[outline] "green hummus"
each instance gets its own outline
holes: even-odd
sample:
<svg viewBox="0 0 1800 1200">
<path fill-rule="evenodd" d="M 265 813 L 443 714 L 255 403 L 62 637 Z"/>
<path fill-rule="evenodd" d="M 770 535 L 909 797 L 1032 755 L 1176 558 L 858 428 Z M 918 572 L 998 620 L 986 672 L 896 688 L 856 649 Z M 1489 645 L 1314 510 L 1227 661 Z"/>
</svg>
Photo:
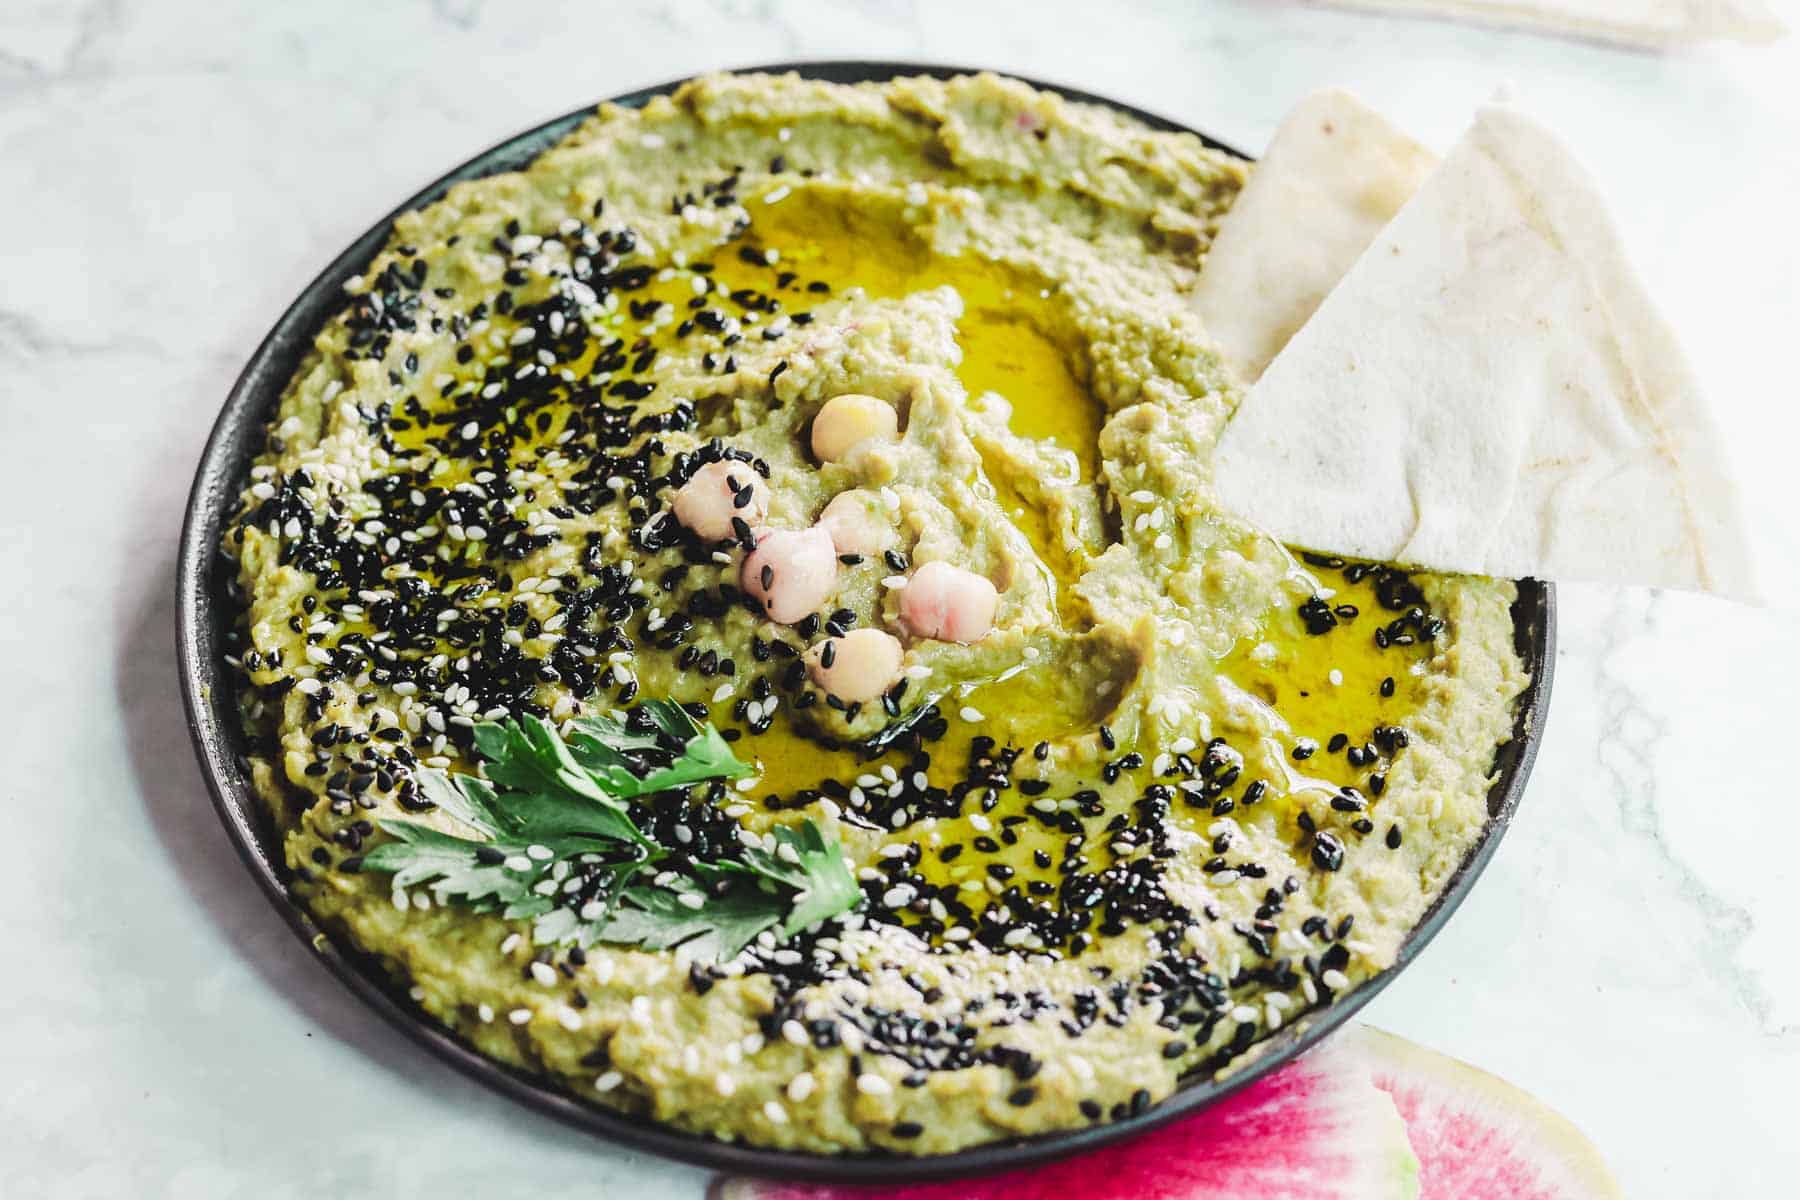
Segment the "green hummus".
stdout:
<svg viewBox="0 0 1800 1200">
<path fill-rule="evenodd" d="M 1512 584 L 1297 557 L 1213 505 L 1208 453 L 1239 396 L 1186 298 L 1247 167 L 1198 143 L 993 76 L 844 87 L 786 77 L 715 76 L 633 112 L 608 106 L 525 171 L 455 186 L 444 200 L 404 217 L 288 385 L 226 541 L 243 613 L 235 644 L 256 784 L 284 835 L 297 892 L 327 928 L 377 956 L 427 1013 L 491 1057 L 538 1072 L 586 1101 L 722 1138 L 803 1150 L 926 1153 L 1119 1118 L 1165 1097 L 1185 1072 L 1211 1072 L 1386 966 L 1482 829 L 1492 764 L 1526 677 L 1512 646 Z M 478 721 L 615 714 L 667 696 L 718 727 L 756 774 L 646 801 L 644 824 L 688 833 L 689 854 L 725 856 L 805 817 L 839 842 L 865 893 L 857 911 L 718 963 L 675 950 L 533 944 L 531 927 L 355 867 L 395 817 L 456 829 L 415 785 L 422 770 L 475 770 L 469 732 Z M 851 491 L 886 548 L 841 557 L 828 599 L 802 620 L 777 625 L 740 588 L 741 538 L 704 544 L 672 519 L 671 498 L 699 467 L 724 458 L 751 467 L 766 486 L 768 528 L 807 531 L 832 499 Z M 908 578 L 933 561 L 982 575 L 999 595 L 990 631 L 965 643 L 917 635 L 900 612 Z M 899 639 L 902 667 L 878 700 L 847 704 L 814 686 L 804 654 L 823 640 L 870 627 Z M 807 439 L 821 405 L 848 392 L 891 404 L 899 431 L 821 465 Z"/>
</svg>

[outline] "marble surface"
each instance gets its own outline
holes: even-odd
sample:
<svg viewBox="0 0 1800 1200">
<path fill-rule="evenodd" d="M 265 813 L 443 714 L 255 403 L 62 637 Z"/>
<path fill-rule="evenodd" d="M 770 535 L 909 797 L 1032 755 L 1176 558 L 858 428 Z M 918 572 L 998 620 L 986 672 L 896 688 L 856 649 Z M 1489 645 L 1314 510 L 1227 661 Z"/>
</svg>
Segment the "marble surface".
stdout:
<svg viewBox="0 0 1800 1200">
<path fill-rule="evenodd" d="M 366 224 L 447 165 L 524 126 L 614 92 L 709 67 L 806 57 L 899 57 L 984 64 L 1063 80 L 1187 119 L 1252 150 L 1302 91 L 1331 81 L 1350 85 L 1441 148 L 1476 103 L 1508 80 L 1577 145 L 1619 207 L 1629 242 L 1717 400 L 1775 608 L 1632 590 L 1566 587 L 1554 703 L 1535 779 L 1490 872 L 1427 955 L 1370 1008 L 1372 1020 L 1518 1081 L 1593 1135 L 1635 1198 L 1789 1195 L 1800 1163 L 1800 970 L 1793 790 L 1782 764 L 1800 691 L 1800 521 L 1796 521 L 1794 336 L 1800 322 L 1793 198 L 1800 193 L 1800 48 L 1711 48 L 1668 59 L 1533 37 L 1278 4 L 685 0 L 661 4 L 228 4 L 5 0 L 0 6 L 0 572 L 0 672 L 8 684 L 4 797 L 18 821 L 0 878 L 9 981 L 0 991 L 0 1155 L 9 1196 L 540 1195 L 547 1180 L 594 1195 L 698 1197 L 706 1177 L 569 1133 L 466 1082 L 394 1035 L 310 961 L 250 883 L 214 818 L 187 744 L 173 670 L 172 560 L 187 482 L 209 424 L 242 362 L 297 289 Z"/>
</svg>

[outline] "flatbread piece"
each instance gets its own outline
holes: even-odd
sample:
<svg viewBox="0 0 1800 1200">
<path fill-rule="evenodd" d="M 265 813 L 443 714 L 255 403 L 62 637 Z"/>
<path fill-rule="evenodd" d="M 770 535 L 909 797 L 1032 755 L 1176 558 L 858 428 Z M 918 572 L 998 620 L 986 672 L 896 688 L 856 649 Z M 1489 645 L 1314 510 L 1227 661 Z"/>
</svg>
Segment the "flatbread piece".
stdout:
<svg viewBox="0 0 1800 1200">
<path fill-rule="evenodd" d="M 1690 366 L 1628 263 L 1617 230 L 1588 174 L 1549 132 L 1511 108 L 1490 106 L 1277 357 L 1221 435 L 1214 480 L 1224 502 L 1283 541 L 1313 550 L 1491 576 L 1608 581 L 1749 595 L 1754 592 L 1742 522 L 1717 435 Z"/>
<path fill-rule="evenodd" d="M 1599 40 L 1637 48 L 1666 49 L 1718 38 L 1758 45 L 1775 41 L 1787 31 L 1785 25 L 1763 0 L 1323 0 L 1332 6 L 1458 19 Z"/>
<path fill-rule="evenodd" d="M 1209 251 L 1193 295 L 1194 305 L 1229 363 L 1245 381 L 1254 381 L 1437 163 L 1431 153 L 1347 91 L 1326 88 L 1305 98 L 1289 112 L 1222 224 Z"/>
</svg>

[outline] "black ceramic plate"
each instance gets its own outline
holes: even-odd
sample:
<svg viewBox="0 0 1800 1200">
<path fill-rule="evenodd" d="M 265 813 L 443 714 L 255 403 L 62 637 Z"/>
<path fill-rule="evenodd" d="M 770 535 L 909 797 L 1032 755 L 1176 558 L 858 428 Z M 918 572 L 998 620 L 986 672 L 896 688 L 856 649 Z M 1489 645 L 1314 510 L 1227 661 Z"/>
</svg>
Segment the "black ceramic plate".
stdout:
<svg viewBox="0 0 1800 1200">
<path fill-rule="evenodd" d="M 696 1136 L 583 1104 L 535 1077 L 483 1057 L 428 1017 L 365 956 L 325 934 L 291 895 L 280 845 L 242 766 L 243 736 L 233 707 L 234 679 L 222 660 L 222 636 L 232 621 L 216 546 L 280 393 L 317 330 L 341 302 L 343 280 L 360 272 L 388 237 L 393 217 L 437 200 L 456 182 L 520 169 L 572 130 L 592 109 L 583 109 L 533 128 L 462 164 L 401 204 L 335 259 L 295 301 L 258 348 L 232 390 L 206 444 L 189 499 L 178 563 L 178 646 L 184 698 L 194 744 L 220 817 L 258 884 L 297 935 L 340 980 L 397 1028 L 465 1073 L 549 1116 L 615 1141 L 685 1161 L 737 1172 L 787 1178 L 882 1182 L 950 1177 L 1019 1167 L 1102 1145 L 1204 1108 L 1299 1055 L 1349 1018 L 1409 963 L 1444 924 L 1489 860 L 1517 805 L 1536 751 L 1551 684 L 1555 609 L 1551 587 L 1530 580 L 1521 584 L 1514 612 L 1517 645 L 1532 678 L 1518 705 L 1514 737 L 1497 755 L 1498 777 L 1488 797 L 1490 823 L 1391 967 L 1324 1011 L 1286 1027 L 1260 1045 L 1260 1056 L 1223 1081 L 1198 1076 L 1138 1117 L 1069 1132 L 1003 1142 L 937 1157 L 825 1156 L 757 1149 Z M 772 65 L 755 70 L 793 70 L 812 78 L 855 83 L 914 74 L 948 76 L 966 69 L 898 63 L 827 62 Z M 1110 106 L 1162 131 L 1187 127 L 1116 102 L 1055 85 L 1034 84 L 1070 98 Z M 629 108 L 674 89 L 679 81 L 613 98 Z M 1200 133 L 1211 146 L 1231 150 Z"/>
</svg>

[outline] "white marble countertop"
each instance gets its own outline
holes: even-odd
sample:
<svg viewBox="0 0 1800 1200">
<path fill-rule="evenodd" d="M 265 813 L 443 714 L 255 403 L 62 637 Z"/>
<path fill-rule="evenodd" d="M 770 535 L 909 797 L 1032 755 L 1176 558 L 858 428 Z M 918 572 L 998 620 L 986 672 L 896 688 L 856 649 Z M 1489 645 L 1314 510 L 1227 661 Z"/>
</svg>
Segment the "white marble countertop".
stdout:
<svg viewBox="0 0 1800 1200">
<path fill-rule="evenodd" d="M 520 128 L 603 96 L 708 67 L 807 57 L 893 57 L 980 64 L 1058 79 L 1185 119 L 1258 150 L 1286 105 L 1314 85 L 1346 83 L 1441 148 L 1478 101 L 1509 80 L 1578 147 L 1615 201 L 1638 259 L 1713 392 L 1742 481 L 1774 609 L 1638 591 L 1565 587 L 1554 703 L 1534 781 L 1489 873 L 1429 952 L 1370 1008 L 1373 1021 L 1507 1076 L 1573 1118 L 1600 1143 L 1633 1197 L 1790 1196 L 1800 1164 L 1800 878 L 1794 790 L 1780 762 L 1800 695 L 1794 340 L 1799 335 L 1800 47 L 1712 48 L 1668 59 L 1526 36 L 1265 3 L 1145 4 L 726 0 L 562 5 L 176 2 L 10 0 L 0 6 L 0 448 L 0 663 L 9 689 L 4 796 L 20 822 L 0 880 L 11 983 L 0 989 L 0 1189 L 18 1196 L 524 1195 L 559 1180 L 593 1195 L 699 1196 L 705 1176 L 581 1137 L 485 1092 L 400 1039 L 310 961 L 252 885 L 215 820 L 188 747 L 173 668 L 172 564 L 183 499 L 203 438 L 238 368 L 291 297 L 344 243 L 440 169 Z"/>
</svg>

